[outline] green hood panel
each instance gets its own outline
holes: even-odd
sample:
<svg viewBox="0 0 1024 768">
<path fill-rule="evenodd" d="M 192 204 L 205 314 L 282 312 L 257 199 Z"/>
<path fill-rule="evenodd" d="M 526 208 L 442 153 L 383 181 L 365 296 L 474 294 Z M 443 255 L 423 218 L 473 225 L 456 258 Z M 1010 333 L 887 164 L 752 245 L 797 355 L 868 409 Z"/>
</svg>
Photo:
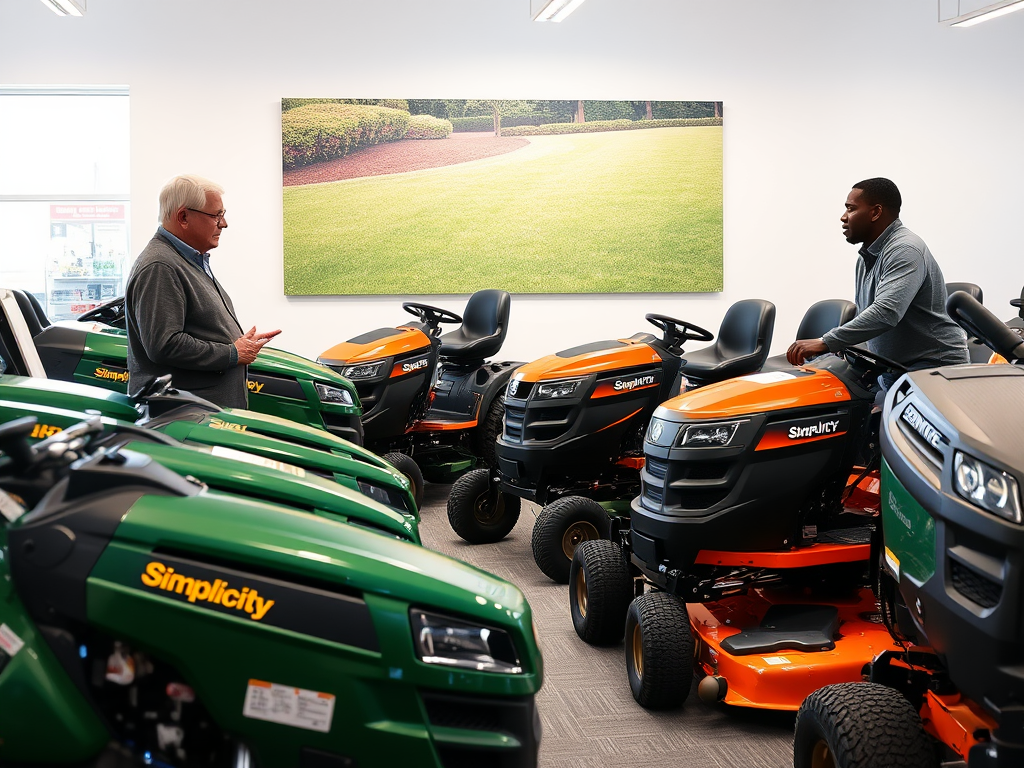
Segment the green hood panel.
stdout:
<svg viewBox="0 0 1024 768">
<path fill-rule="evenodd" d="M 97 387 L 57 380 L 6 375 L 1 375 L 0 380 L 0 400 L 29 403 L 77 411 L 96 410 L 111 418 L 133 422 L 139 419 L 141 415 L 133 400 L 124 394 Z"/>
<path fill-rule="evenodd" d="M 883 458 L 881 472 L 881 508 L 886 562 L 901 580 L 907 576 L 919 587 L 935 574 L 936 560 L 936 541 L 935 520 L 897 479 L 887 463 Z"/>
<path fill-rule="evenodd" d="M 326 480 L 287 463 L 286 458 L 266 459 L 222 446 L 207 448 L 187 446 L 169 446 L 132 440 L 126 445 L 128 449 L 149 455 L 161 464 L 181 475 L 191 475 L 219 490 L 311 512 L 329 513 L 345 522 L 350 522 L 419 543 L 418 529 L 408 517 L 361 494 L 330 480 Z"/>
</svg>

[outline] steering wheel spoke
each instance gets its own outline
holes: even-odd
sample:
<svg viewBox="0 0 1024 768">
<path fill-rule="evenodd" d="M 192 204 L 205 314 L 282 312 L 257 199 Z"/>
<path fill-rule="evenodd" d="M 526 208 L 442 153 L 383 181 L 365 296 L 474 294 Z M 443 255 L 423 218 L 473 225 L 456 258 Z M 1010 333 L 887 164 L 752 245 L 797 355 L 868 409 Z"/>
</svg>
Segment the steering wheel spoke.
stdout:
<svg viewBox="0 0 1024 768">
<path fill-rule="evenodd" d="M 664 332 L 664 341 L 671 346 L 679 346 L 685 341 L 711 342 L 714 338 L 714 334 L 701 327 L 679 319 L 664 315 L 651 313 L 646 315 L 645 319 Z"/>
</svg>

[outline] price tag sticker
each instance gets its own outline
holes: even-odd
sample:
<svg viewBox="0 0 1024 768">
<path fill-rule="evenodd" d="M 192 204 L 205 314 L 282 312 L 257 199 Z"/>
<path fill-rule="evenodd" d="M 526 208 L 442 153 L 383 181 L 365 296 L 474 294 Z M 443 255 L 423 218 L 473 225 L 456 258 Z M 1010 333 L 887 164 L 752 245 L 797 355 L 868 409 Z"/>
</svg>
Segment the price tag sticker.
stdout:
<svg viewBox="0 0 1024 768">
<path fill-rule="evenodd" d="M 5 624 L 0 624 L 0 648 L 11 657 L 15 656 L 21 649 L 24 645 L 24 641 L 12 630 Z"/>
<path fill-rule="evenodd" d="M 26 511 L 25 507 L 6 492 L 0 489 L 0 514 L 10 522 L 18 520 Z"/>
<path fill-rule="evenodd" d="M 335 701 L 335 695 L 252 679 L 248 683 L 243 712 L 244 716 L 294 727 L 326 733 L 330 731 Z"/>
</svg>

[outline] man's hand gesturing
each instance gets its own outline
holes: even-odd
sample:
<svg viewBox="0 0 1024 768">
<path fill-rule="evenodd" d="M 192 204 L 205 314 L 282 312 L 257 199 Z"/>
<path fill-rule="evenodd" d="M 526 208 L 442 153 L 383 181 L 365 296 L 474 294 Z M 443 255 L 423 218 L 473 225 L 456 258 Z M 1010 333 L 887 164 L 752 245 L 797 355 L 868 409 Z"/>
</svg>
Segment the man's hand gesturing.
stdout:
<svg viewBox="0 0 1024 768">
<path fill-rule="evenodd" d="M 245 365 L 251 364 L 255 359 L 260 350 L 269 340 L 281 333 L 280 329 L 269 332 L 257 333 L 254 325 L 247 333 L 235 340 L 234 344 L 238 352 L 238 365 Z"/>
</svg>

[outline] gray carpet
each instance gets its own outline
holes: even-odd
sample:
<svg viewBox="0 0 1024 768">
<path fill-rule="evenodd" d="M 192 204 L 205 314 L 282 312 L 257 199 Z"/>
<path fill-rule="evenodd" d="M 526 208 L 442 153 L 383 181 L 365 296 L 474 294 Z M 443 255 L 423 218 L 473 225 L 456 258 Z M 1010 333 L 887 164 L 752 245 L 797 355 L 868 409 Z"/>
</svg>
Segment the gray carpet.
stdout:
<svg viewBox="0 0 1024 768">
<path fill-rule="evenodd" d="M 534 564 L 530 544 L 536 506 L 524 503 L 519 523 L 508 538 L 496 544 L 469 546 L 452 531 L 447 520 L 446 503 L 450 486 L 427 484 L 421 530 L 424 545 L 482 568 L 516 584 L 523 590 L 532 606 L 544 656 L 545 679 L 537 700 L 543 727 L 540 755 L 541 768 L 623 768 L 641 765 L 645 768 L 784 768 L 792 765 L 793 714 L 755 711 L 703 704 L 696 696 L 695 685 L 683 709 L 667 713 L 647 712 L 632 697 L 626 677 L 622 644 L 615 648 L 597 648 L 586 645 L 575 634 L 568 612 L 568 587 L 551 582 Z"/>
</svg>

